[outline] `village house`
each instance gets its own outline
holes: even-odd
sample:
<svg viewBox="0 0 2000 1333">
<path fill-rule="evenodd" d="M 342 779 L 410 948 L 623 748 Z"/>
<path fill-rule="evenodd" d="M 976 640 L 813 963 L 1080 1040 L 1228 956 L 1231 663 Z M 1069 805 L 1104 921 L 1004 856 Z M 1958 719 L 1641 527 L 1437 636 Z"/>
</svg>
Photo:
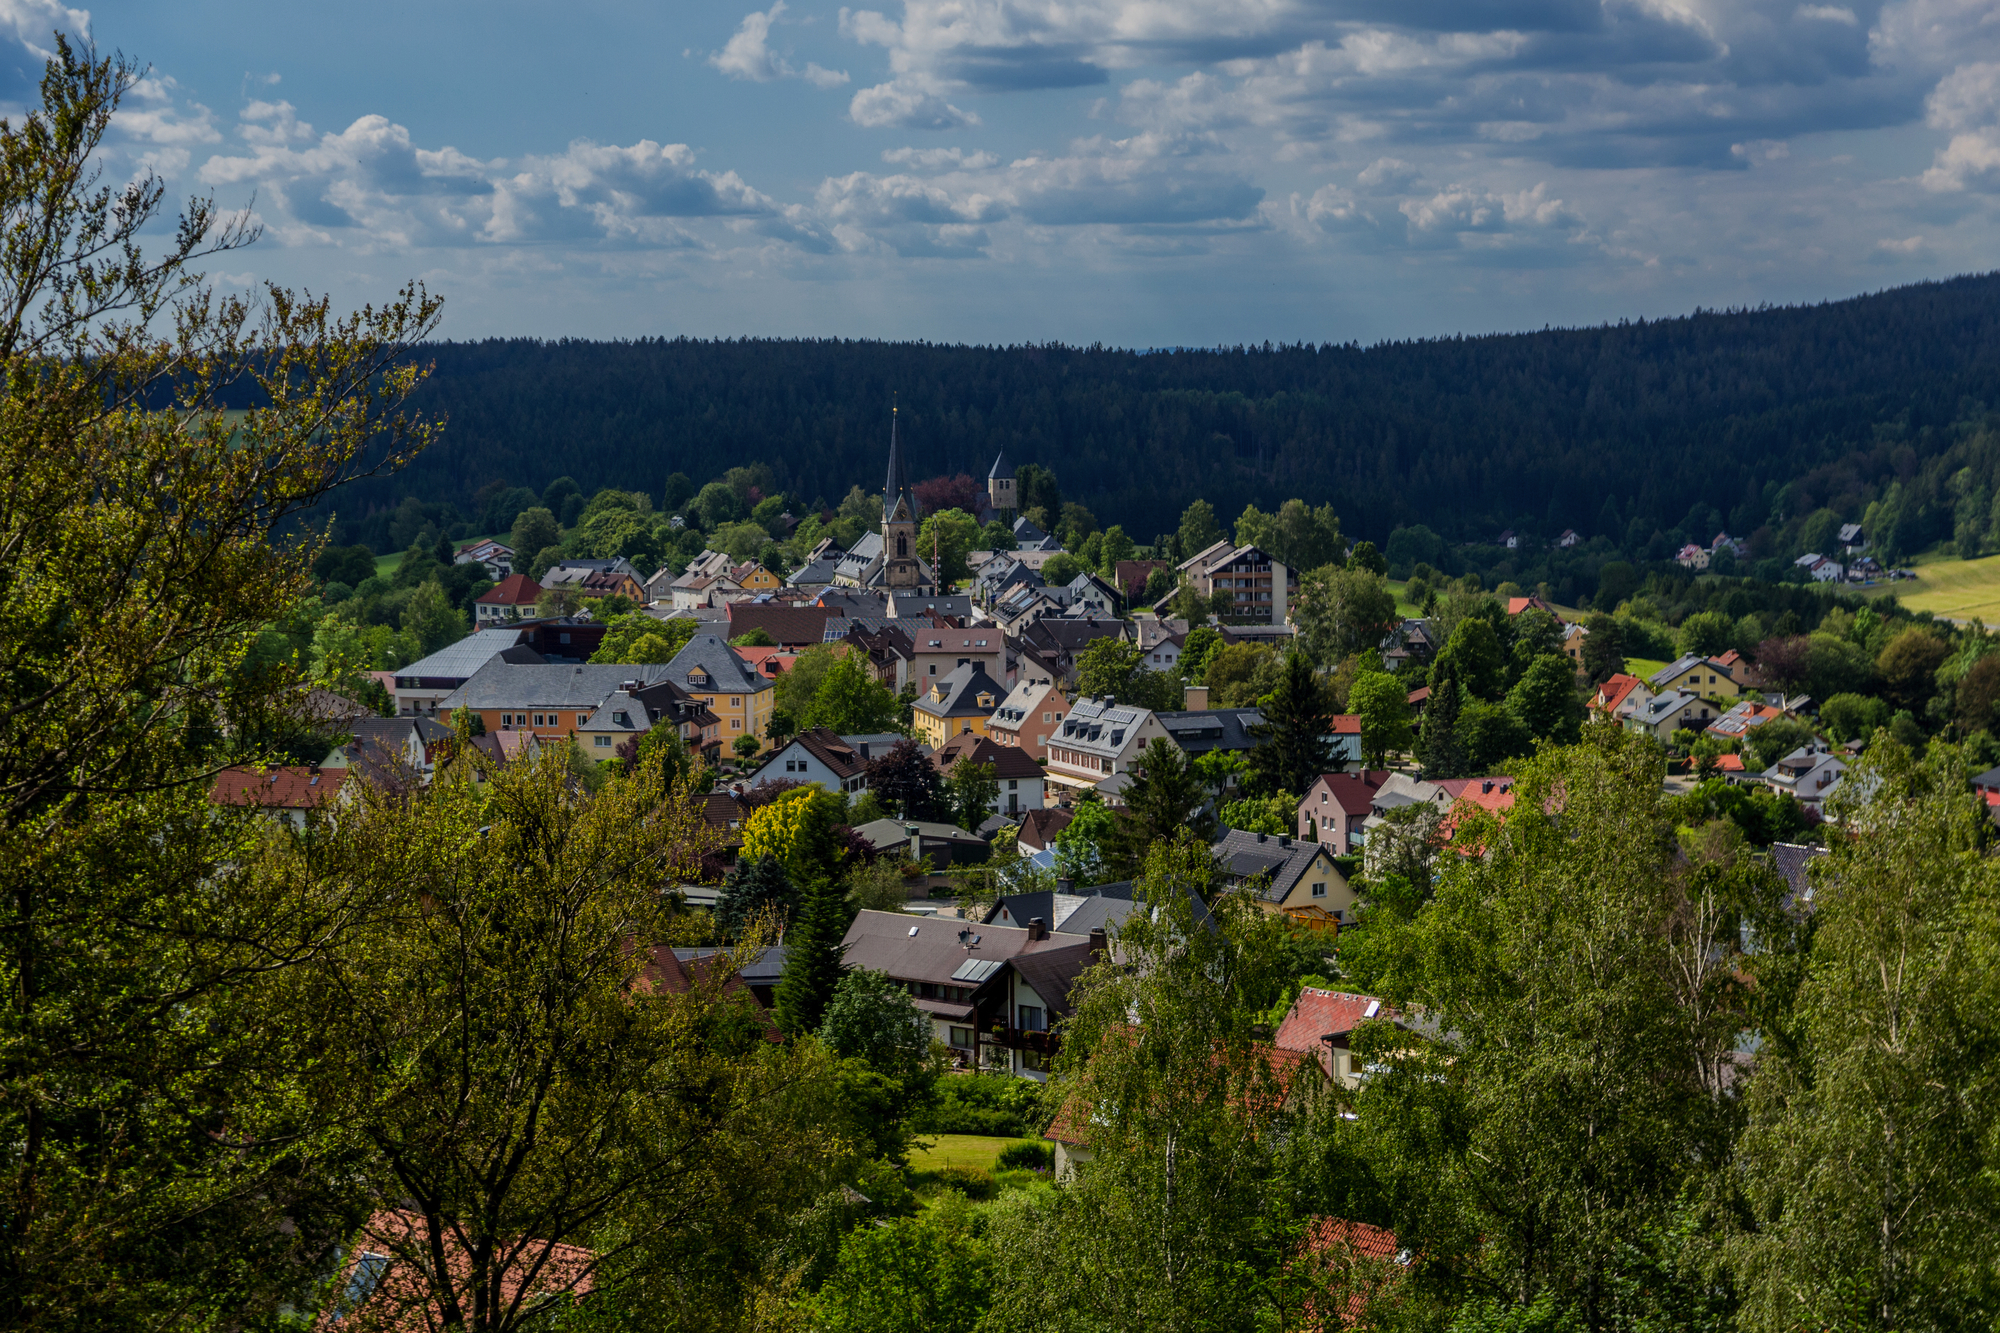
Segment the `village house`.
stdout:
<svg viewBox="0 0 2000 1333">
<path fill-rule="evenodd" d="M 1004 636 L 994 627 L 981 626 L 971 629 L 931 628 L 911 636 L 912 652 L 910 672 L 920 691 L 926 691 L 938 681 L 960 667 L 976 663 L 993 682 L 1004 681 L 1006 674 L 1006 650 Z"/>
<path fill-rule="evenodd" d="M 1053 850 L 1055 837 L 1070 823 L 1074 816 L 1069 809 L 1056 806 L 1026 812 L 1016 832 L 1016 847 L 1024 857 Z"/>
<path fill-rule="evenodd" d="M 718 716 L 671 679 L 658 679 L 648 683 L 635 679 L 622 682 L 574 732 L 576 742 L 590 758 L 601 760 L 615 757 L 618 746 L 641 738 L 657 727 L 671 728 L 683 738 L 691 752 L 699 753 L 719 746 Z"/>
<path fill-rule="evenodd" d="M 1113 697 L 1094 698 L 1087 696 L 1076 701 L 1048 744 L 1047 779 L 1057 788 L 1076 793 L 1092 789 L 1114 776 L 1128 773 L 1139 752 L 1155 738 L 1170 738 L 1170 734 L 1150 709 L 1118 704 Z"/>
<path fill-rule="evenodd" d="M 788 652 L 798 652 L 825 642 L 828 622 L 835 615 L 832 608 L 812 603 L 749 600 L 729 603 L 726 608 L 727 638 L 736 639 L 759 629 L 770 636 L 776 646 Z"/>
<path fill-rule="evenodd" d="M 1618 672 L 1607 678 L 1598 688 L 1591 701 L 1591 708 L 1602 715 L 1621 722 L 1650 701 L 1654 693 L 1638 677 Z"/>
<path fill-rule="evenodd" d="M 1302 989 L 1273 1037 L 1274 1044 L 1283 1049 L 1300 1052 L 1317 1060 L 1330 1080 L 1350 1089 L 1357 1088 L 1366 1076 L 1366 1069 L 1351 1048 L 1351 1036 L 1362 1023 L 1375 1019 L 1394 1020 L 1397 1012 L 1373 996 L 1307 987 Z"/>
<path fill-rule="evenodd" d="M 484 568 L 489 578 L 497 582 L 506 579 L 513 571 L 514 552 L 509 547 L 493 539 L 482 539 L 458 548 L 454 557 L 454 564 L 478 564 Z"/>
<path fill-rule="evenodd" d="M 1268 913 L 1277 913 L 1314 928 L 1335 928 L 1351 919 L 1356 896 L 1345 875 L 1333 861 L 1339 850 L 1324 843 L 1231 829 L 1213 844 L 1212 851 L 1230 887 L 1252 889 L 1259 906 Z"/>
<path fill-rule="evenodd" d="M 760 749 L 768 744 L 763 737 L 775 702 L 774 681 L 752 669 L 717 633 L 697 633 L 654 678 L 672 679 L 719 718 L 717 739 L 731 750 L 736 739 L 747 734 L 758 741 Z"/>
<path fill-rule="evenodd" d="M 1560 644 L 1560 651 L 1571 660 L 1574 666 L 1580 671 L 1583 667 L 1583 652 L 1589 631 L 1580 623 L 1564 624 Z"/>
<path fill-rule="evenodd" d="M 540 585 L 524 574 L 510 574 L 475 600 L 475 627 L 483 627 L 488 624 L 534 618 L 537 603 L 543 591 Z"/>
<path fill-rule="evenodd" d="M 1825 803 L 1838 789 L 1848 768 L 1845 757 L 1838 751 L 1822 744 L 1812 743 L 1791 752 L 1765 770 L 1763 780 L 1776 790 L 1790 793 L 1801 805 L 1817 814 L 1824 814 Z"/>
<path fill-rule="evenodd" d="M 440 704 L 495 658 L 517 666 L 547 662 L 547 658 L 524 642 L 522 632 L 511 628 L 481 628 L 466 637 L 396 671 L 392 690 L 399 715 L 435 715 Z"/>
<path fill-rule="evenodd" d="M 665 667 L 615 664 L 517 664 L 501 659 L 491 661 L 439 704 L 440 711 L 449 715 L 462 707 L 480 718 L 487 732 L 531 730 L 544 741 L 567 737 L 588 726 L 604 702 L 631 681 L 643 686 L 663 677 Z"/>
<path fill-rule="evenodd" d="M 257 810 L 261 815 L 296 831 L 302 831 L 323 812 L 340 801 L 351 771 L 344 767 L 328 769 L 318 765 L 266 768 L 232 768 L 217 774 L 208 796 L 211 804 Z"/>
<path fill-rule="evenodd" d="M 1063 692 L 1045 675 L 1024 672 L 1022 680 L 1015 684 L 988 721 L 987 733 L 999 745 L 1017 749 L 1037 760 L 1046 759 L 1049 737 L 1056 733 L 1070 706 Z"/>
<path fill-rule="evenodd" d="M 645 587 L 637 570 L 623 557 L 611 559 L 568 559 L 550 567 L 538 581 L 545 590 L 566 590 L 582 598 L 601 598 L 615 595 L 624 597 L 641 606 L 648 600 Z"/>
<path fill-rule="evenodd" d="M 1736 698 L 1741 692 L 1741 687 L 1726 667 L 1714 660 L 1698 654 L 1688 654 L 1681 657 L 1648 678 L 1648 686 L 1656 695 L 1678 690 L 1696 694 L 1706 698 Z"/>
<path fill-rule="evenodd" d="M 752 785 L 775 781 L 817 783 L 831 791 L 853 794 L 867 789 L 869 762 L 861 746 L 852 743 L 825 728 L 808 728 L 771 751 L 762 766 L 750 778 Z"/>
<path fill-rule="evenodd" d="M 960 760 L 993 766 L 999 787 L 992 806 L 993 813 L 1011 818 L 1045 806 L 1045 772 L 1030 755 L 1015 747 L 998 745 L 992 737 L 967 733 L 952 737 L 935 749 L 931 760 L 941 774 L 948 775 Z"/>
<path fill-rule="evenodd" d="M 1786 715 L 1783 709 L 1746 699 L 1732 707 L 1707 726 L 1706 733 L 1722 739 L 1742 741 L 1756 728 Z"/>
<path fill-rule="evenodd" d="M 1386 770 L 1324 773 L 1309 786 L 1297 810 L 1297 836 L 1302 840 L 1316 840 L 1341 855 L 1362 852 L 1366 835 L 1365 824 L 1374 811 L 1374 798 L 1391 774 Z"/>
<path fill-rule="evenodd" d="M 1676 690 L 1656 696 L 1633 708 L 1623 716 L 1626 729 L 1643 732 L 1664 743 L 1669 741 L 1675 731 L 1684 728 L 1696 731 L 1704 730 L 1717 714 L 1715 708 L 1706 700 L 1692 693 Z"/>
<path fill-rule="evenodd" d="M 919 738 L 935 750 L 953 737 L 967 734 L 986 736 L 989 719 L 1007 693 L 979 662 L 969 661 L 935 680 L 912 704 L 912 725 Z"/>
</svg>

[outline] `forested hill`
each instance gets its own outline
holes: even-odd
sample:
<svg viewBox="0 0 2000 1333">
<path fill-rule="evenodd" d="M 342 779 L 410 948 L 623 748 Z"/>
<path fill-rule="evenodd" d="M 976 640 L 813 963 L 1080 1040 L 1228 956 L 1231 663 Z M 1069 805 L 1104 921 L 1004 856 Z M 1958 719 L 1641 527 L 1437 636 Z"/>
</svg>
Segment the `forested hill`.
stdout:
<svg viewBox="0 0 2000 1333">
<path fill-rule="evenodd" d="M 437 367 L 419 405 L 450 417 L 444 440 L 402 475 L 367 483 L 342 499 L 350 518 L 410 495 L 471 509 L 471 495 L 493 480 L 537 488 L 567 473 L 588 492 L 605 485 L 659 492 L 674 471 L 702 481 L 739 462 L 766 461 L 785 493 L 836 502 L 852 483 L 880 487 L 892 394 L 899 396 L 914 475 L 985 471 L 997 451 L 1054 469 L 1065 493 L 1143 540 L 1172 527 L 1190 500 L 1206 496 L 1226 518 L 1250 501 L 1270 509 L 1291 495 L 1335 503 L 1351 536 L 1383 540 L 1394 525 L 1422 522 L 1457 540 L 1489 538 L 1502 526 L 1549 536 L 1567 526 L 1616 538 L 1679 525 L 1699 503 L 1740 533 L 1766 521 L 1768 509 L 1855 508 L 1885 479 L 1915 470 L 1972 401 L 2000 404 L 2000 275 L 1987 273 L 1815 306 L 1718 313 L 1595 328 L 1355 346 L 1294 346 L 1143 353 L 1067 346 L 979 347 L 852 341 L 489 341 L 428 347 Z"/>
</svg>

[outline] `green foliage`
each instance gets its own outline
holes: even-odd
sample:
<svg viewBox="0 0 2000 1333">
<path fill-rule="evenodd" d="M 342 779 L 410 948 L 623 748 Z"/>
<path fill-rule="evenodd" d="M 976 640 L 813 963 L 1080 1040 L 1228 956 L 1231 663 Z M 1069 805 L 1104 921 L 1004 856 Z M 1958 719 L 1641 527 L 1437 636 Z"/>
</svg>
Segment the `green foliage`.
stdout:
<svg viewBox="0 0 2000 1333">
<path fill-rule="evenodd" d="M 1223 534 L 1217 521 L 1214 509 L 1206 499 L 1196 499 L 1182 513 L 1177 530 L 1181 559 L 1190 559 L 1222 539 Z"/>
<path fill-rule="evenodd" d="M 919 1216 L 892 1219 L 885 1227 L 857 1227 L 842 1241 L 835 1270 L 813 1302 L 814 1326 L 832 1333 L 972 1333 L 987 1308 L 994 1261 L 991 1250 L 953 1214 L 936 1208 Z"/>
<path fill-rule="evenodd" d="M 949 509 L 925 515 L 917 535 L 917 552 L 927 562 L 932 561 L 934 552 L 938 565 L 937 576 L 947 588 L 956 586 L 970 577 L 966 557 L 980 542 L 980 529 L 976 519 L 961 510 Z"/>
<path fill-rule="evenodd" d="M 1316 663 L 1333 665 L 1358 652 L 1375 649 L 1398 621 L 1395 600 L 1379 571 L 1357 565 L 1344 568 L 1325 566 L 1315 568 L 1302 581 L 1293 615 L 1304 648 Z"/>
<path fill-rule="evenodd" d="M 997 1165 L 1002 1169 L 1027 1170 L 1053 1170 L 1053 1146 L 1047 1142 L 1032 1141 L 1011 1144 L 1002 1149 L 997 1158 Z"/>
<path fill-rule="evenodd" d="M 1432 672 L 1429 698 L 1423 716 L 1417 743 L 1417 755 L 1425 778 L 1433 780 L 1468 776 L 1472 761 L 1459 734 L 1461 718 L 1465 703 L 1457 678 L 1448 662 L 1443 668 Z"/>
<path fill-rule="evenodd" d="M 1593 686 L 1601 684 L 1612 675 L 1623 673 L 1626 669 L 1623 633 L 1621 623 L 1609 614 L 1598 612 L 1587 616 L 1583 622 L 1586 634 L 1582 652 L 1582 668 Z"/>
<path fill-rule="evenodd" d="M 1246 507 L 1235 526 L 1236 545 L 1255 544 L 1292 569 L 1302 572 L 1344 563 L 1346 544 L 1341 533 L 1340 520 L 1329 503 L 1315 510 L 1300 499 L 1285 500 L 1276 514 L 1264 514 L 1253 504 Z M 1193 556 L 1200 547 L 1186 553 Z"/>
<path fill-rule="evenodd" d="M 1170 674 L 1149 669 L 1145 664 L 1146 654 L 1135 641 L 1105 636 L 1090 641 L 1077 659 L 1078 681 L 1077 690 L 1080 695 L 1100 697 L 1110 695 L 1127 704 L 1157 710 L 1178 709 L 1182 702 L 1181 689 Z"/>
<path fill-rule="evenodd" d="M 1065 551 L 1057 553 L 1042 564 L 1040 572 L 1047 586 L 1054 587 L 1064 586 L 1074 580 L 1078 574 L 1084 571 L 1084 565 L 1079 558 Z"/>
<path fill-rule="evenodd" d="M 1279 683 L 1263 704 L 1264 722 L 1252 730 L 1259 743 L 1249 756 L 1252 787 L 1266 794 L 1285 793 L 1297 798 L 1330 764 L 1328 737 L 1332 729 L 1332 713 L 1327 691 L 1305 653 L 1294 651 L 1285 656 Z"/>
<path fill-rule="evenodd" d="M 700 623 L 691 619 L 661 620 L 645 612 L 632 612 L 610 621 L 599 647 L 589 660 L 594 664 L 665 664 L 678 654 L 693 637 Z"/>
<path fill-rule="evenodd" d="M 736 647 L 774 647 L 778 645 L 768 631 L 760 626 L 728 640 L 729 644 Z"/>
<path fill-rule="evenodd" d="M 1583 705 L 1574 685 L 1575 668 L 1568 658 L 1559 654 L 1536 657 L 1507 695 L 1505 708 L 1531 739 L 1567 744 L 1574 742 L 1583 718 Z"/>
<path fill-rule="evenodd" d="M 1289 796 L 1281 793 L 1266 797 L 1248 797 L 1225 804 L 1219 813 L 1223 827 L 1248 832 L 1259 832 L 1274 836 L 1291 834 L 1296 816 L 1297 801 Z"/>
<path fill-rule="evenodd" d="M 1072 820 L 1054 838 L 1057 875 L 1082 887 L 1097 884 L 1110 877 L 1104 872 L 1116 859 L 1117 818 L 1111 809 L 1098 800 L 1084 798 L 1074 807 Z"/>
<path fill-rule="evenodd" d="M 1177 667 L 1182 680 L 1187 683 L 1204 684 L 1207 667 L 1214 657 L 1224 646 L 1220 631 L 1206 624 L 1197 624 L 1190 628 L 1183 643 Z"/>
<path fill-rule="evenodd" d="M 1153 843 L 1185 831 L 1205 839 L 1213 835 L 1215 822 L 1207 807 L 1208 786 L 1183 750 L 1165 737 L 1156 737 L 1136 756 L 1111 840 L 1101 846 L 1107 858 L 1100 870 L 1112 878 L 1125 878 L 1136 872 Z"/>
<path fill-rule="evenodd" d="M 975 762 L 968 757 L 961 757 L 954 762 L 944 784 L 947 800 L 960 827 L 975 832 L 994 811 L 1001 789 L 994 764 Z"/>
<path fill-rule="evenodd" d="M 1505 658 L 1492 624 L 1483 616 L 1471 615 L 1460 620 L 1431 668 L 1431 683 L 1435 691 L 1439 680 L 1448 673 L 1475 700 L 1498 702 L 1506 688 Z"/>
<path fill-rule="evenodd" d="M 1888 725 L 1892 711 L 1889 705 L 1881 699 L 1850 693 L 1832 696 L 1820 706 L 1819 718 L 1834 741 L 1839 742 L 1869 738 L 1875 730 Z"/>
<path fill-rule="evenodd" d="M 798 894 L 782 864 L 773 857 L 744 858 L 726 874 L 714 911 L 715 927 L 726 939 L 736 940 L 754 928 L 761 931 L 782 930 L 789 922 L 798 902 Z"/>
<path fill-rule="evenodd" d="M 1365 671 L 1356 676 L 1349 689 L 1347 709 L 1360 718 L 1362 755 L 1366 766 L 1379 768 L 1385 765 L 1388 754 L 1410 748 L 1413 740 L 1411 725 L 1412 714 L 1405 681 L 1394 674 L 1380 671 Z"/>
<path fill-rule="evenodd" d="M 1764 848 L 1775 842 L 1800 842 L 1811 826 L 1804 810 L 1789 792 L 1781 792 L 1763 784 L 1732 784 L 1721 779 L 1708 779 L 1668 804 L 1677 825 L 1694 828 L 1717 819 L 1729 820 L 1749 843 Z"/>
<path fill-rule="evenodd" d="M 1012 1075 L 971 1073 L 950 1075 L 938 1080 L 935 1099 L 922 1113 L 917 1123 L 920 1132 L 1018 1138 L 1041 1130 L 1043 1119 L 1039 1084 Z"/>
<path fill-rule="evenodd" d="M 897 743 L 886 753 L 870 762 L 869 786 L 883 806 L 900 818 L 919 820 L 935 819 L 948 812 L 941 776 L 916 741 L 906 740 Z"/>
<path fill-rule="evenodd" d="M 773 1000 L 778 1027 L 792 1035 L 817 1029 L 843 975 L 840 944 L 850 920 L 844 893 L 836 882 L 823 875 L 806 883 L 796 922 L 786 936 L 786 962 Z"/>
<path fill-rule="evenodd" d="M 1809 724 L 1786 717 L 1777 717 L 1752 730 L 1746 738 L 1746 744 L 1754 755 L 1760 769 L 1767 768 L 1787 754 L 1815 740 L 1816 736 Z"/>
<path fill-rule="evenodd" d="M 906 1079 L 917 1074 L 929 1059 L 932 1041 L 929 1019 L 917 1009 L 906 989 L 882 972 L 856 968 L 843 974 L 826 1008 L 817 1033 L 819 1041 L 842 1058 L 861 1059 L 879 1072 Z"/>
</svg>

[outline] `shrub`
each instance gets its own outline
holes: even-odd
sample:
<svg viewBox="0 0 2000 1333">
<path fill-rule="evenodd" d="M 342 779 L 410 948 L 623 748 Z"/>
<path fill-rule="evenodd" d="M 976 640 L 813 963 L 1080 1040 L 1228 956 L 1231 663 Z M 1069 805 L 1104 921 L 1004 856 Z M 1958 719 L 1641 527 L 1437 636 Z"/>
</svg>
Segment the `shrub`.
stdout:
<svg viewBox="0 0 2000 1333">
<path fill-rule="evenodd" d="M 1029 1169 L 1049 1170 L 1053 1168 L 1053 1148 L 1051 1144 L 1041 1141 L 1025 1141 L 1008 1145 L 998 1155 L 997 1166 L 1001 1169 Z"/>
<path fill-rule="evenodd" d="M 1018 1138 L 1039 1130 L 1039 1103 L 1038 1086 L 1030 1081 L 1003 1074 L 952 1075 L 939 1081 L 935 1104 L 917 1127 L 920 1132 L 960 1134 Z"/>
<path fill-rule="evenodd" d="M 969 1166 L 946 1166 L 932 1173 L 938 1183 L 948 1188 L 956 1190 L 975 1201 L 983 1201 L 992 1198 L 998 1190 L 991 1174 L 981 1169 Z"/>
</svg>

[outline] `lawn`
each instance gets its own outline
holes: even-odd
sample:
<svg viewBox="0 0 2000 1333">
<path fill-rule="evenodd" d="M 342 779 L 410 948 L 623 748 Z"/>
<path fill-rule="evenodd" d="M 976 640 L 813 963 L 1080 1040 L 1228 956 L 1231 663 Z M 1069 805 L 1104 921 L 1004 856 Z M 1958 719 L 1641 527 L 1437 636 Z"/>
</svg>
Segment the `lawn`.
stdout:
<svg viewBox="0 0 2000 1333">
<path fill-rule="evenodd" d="M 999 1153 L 1012 1143 L 1030 1141 L 1002 1137 L 938 1134 L 919 1139 L 910 1156 L 911 1168 L 918 1171 L 934 1171 L 950 1166 L 968 1166 L 991 1172 L 995 1170 Z"/>
<path fill-rule="evenodd" d="M 1669 665 L 1668 661 L 1636 658 L 1626 658 L 1626 673 L 1646 681 L 1653 675 Z"/>
<path fill-rule="evenodd" d="M 1943 617 L 1961 620 L 1976 617 L 1990 624 L 2000 620 L 2000 555 L 1969 560 L 1953 559 L 1920 560 L 1915 566 L 1916 579 L 1883 584 L 1869 591 L 1874 594 L 1893 593 L 1904 607 L 1914 611 L 1928 611 Z"/>
<path fill-rule="evenodd" d="M 392 576 L 399 565 L 404 554 L 401 550 L 377 556 L 375 563 L 375 573 L 377 578 L 388 579 Z M 483 536 L 466 538 L 454 543 L 458 548 L 476 541 L 489 539 Z M 504 541 L 507 534 L 501 534 L 494 539 Z"/>
</svg>

